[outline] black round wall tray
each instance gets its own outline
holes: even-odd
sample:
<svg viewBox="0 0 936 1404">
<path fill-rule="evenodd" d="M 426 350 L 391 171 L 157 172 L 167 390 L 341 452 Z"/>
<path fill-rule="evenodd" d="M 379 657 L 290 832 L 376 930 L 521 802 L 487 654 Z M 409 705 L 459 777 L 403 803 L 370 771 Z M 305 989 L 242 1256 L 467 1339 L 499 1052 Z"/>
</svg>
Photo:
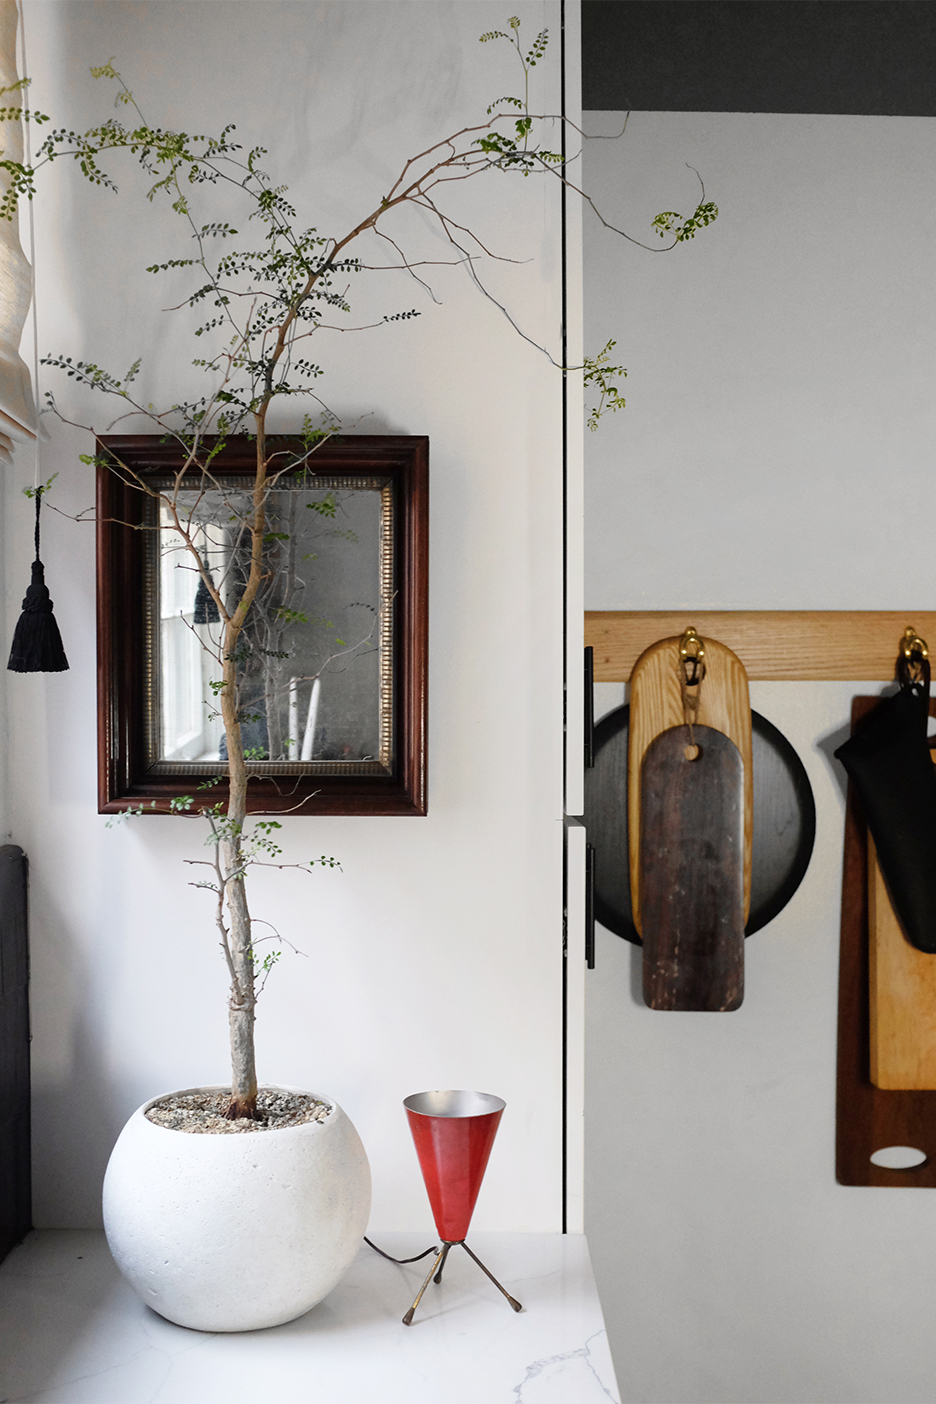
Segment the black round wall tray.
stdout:
<svg viewBox="0 0 936 1404">
<path fill-rule="evenodd" d="M 769 923 L 789 902 L 805 875 L 813 849 L 815 834 L 815 806 L 810 784 L 799 756 L 781 732 L 761 715 L 752 710 L 753 814 L 751 904 L 745 935 L 751 935 Z M 634 943 L 641 944 L 631 913 L 627 831 L 627 766 L 629 707 L 624 705 L 607 714 L 594 728 L 594 767 L 585 771 L 585 820 L 588 842 L 595 850 L 595 918 L 610 931 Z"/>
</svg>

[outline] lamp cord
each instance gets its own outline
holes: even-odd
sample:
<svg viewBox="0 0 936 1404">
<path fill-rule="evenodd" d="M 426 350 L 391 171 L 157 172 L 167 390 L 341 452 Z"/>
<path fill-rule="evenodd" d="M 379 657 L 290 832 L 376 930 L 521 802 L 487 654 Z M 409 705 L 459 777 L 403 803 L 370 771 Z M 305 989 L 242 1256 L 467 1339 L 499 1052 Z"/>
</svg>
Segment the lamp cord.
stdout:
<svg viewBox="0 0 936 1404">
<path fill-rule="evenodd" d="M 35 491 L 36 509 L 35 540 L 36 560 L 39 561 L 40 557 L 40 517 L 42 490 L 38 485 Z"/>
<path fill-rule="evenodd" d="M 376 1252 L 386 1259 L 397 1264 L 406 1264 L 415 1262 L 420 1260 L 429 1254 L 439 1252 L 438 1247 L 434 1245 L 420 1254 L 406 1259 L 400 1259 L 393 1257 L 378 1247 L 365 1236 L 363 1241 Z"/>
</svg>

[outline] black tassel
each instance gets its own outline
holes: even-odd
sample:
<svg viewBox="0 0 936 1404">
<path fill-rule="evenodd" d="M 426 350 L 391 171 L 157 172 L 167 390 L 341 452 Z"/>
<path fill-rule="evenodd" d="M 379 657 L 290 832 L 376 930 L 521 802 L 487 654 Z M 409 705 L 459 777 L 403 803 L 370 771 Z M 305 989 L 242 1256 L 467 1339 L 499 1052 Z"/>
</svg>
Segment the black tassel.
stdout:
<svg viewBox="0 0 936 1404">
<path fill-rule="evenodd" d="M 32 672 L 55 672 L 67 670 L 69 666 L 64 651 L 49 592 L 44 580 L 44 569 L 39 556 L 39 518 L 42 488 L 36 490 L 36 523 L 35 534 L 36 558 L 32 564 L 32 578 L 23 601 L 23 610 L 15 630 L 7 669 L 23 673 Z"/>
<path fill-rule="evenodd" d="M 193 622 L 197 624 L 212 624 L 221 621 L 217 605 L 208 588 L 204 578 L 200 576 L 197 588 L 194 604 Z M 211 579 L 210 570 L 208 574 Z"/>
</svg>

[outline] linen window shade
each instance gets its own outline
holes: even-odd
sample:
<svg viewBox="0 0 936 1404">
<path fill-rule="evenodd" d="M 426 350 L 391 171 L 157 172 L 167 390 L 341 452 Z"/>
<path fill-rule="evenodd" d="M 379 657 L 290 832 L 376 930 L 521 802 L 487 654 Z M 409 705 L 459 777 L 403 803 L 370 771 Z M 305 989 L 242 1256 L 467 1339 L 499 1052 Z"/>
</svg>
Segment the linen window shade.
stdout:
<svg viewBox="0 0 936 1404">
<path fill-rule="evenodd" d="M 32 294 L 32 272 L 21 247 L 17 222 L 0 220 L 0 461 L 11 463 L 14 442 L 30 442 L 36 439 L 37 417 L 28 368 L 19 354 L 19 346 Z M 0 87 L 9 88 L 18 81 L 16 66 L 17 0 L 0 0 Z M 0 141 L 7 159 L 22 161 L 24 146 L 22 122 L 7 121 L 0 124 Z M 17 106 L 21 104 L 21 93 L 10 93 L 0 99 L 0 105 Z M 6 172 L 0 172 L 0 181 L 5 189 L 9 179 Z"/>
</svg>

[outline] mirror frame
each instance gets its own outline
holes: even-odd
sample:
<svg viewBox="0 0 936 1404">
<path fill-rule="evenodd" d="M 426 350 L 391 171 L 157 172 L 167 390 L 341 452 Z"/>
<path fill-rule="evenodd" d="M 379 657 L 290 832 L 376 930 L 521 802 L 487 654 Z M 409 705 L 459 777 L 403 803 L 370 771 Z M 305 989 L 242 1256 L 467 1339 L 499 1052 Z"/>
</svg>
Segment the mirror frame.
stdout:
<svg viewBox="0 0 936 1404">
<path fill-rule="evenodd" d="M 426 815 L 427 806 L 428 491 L 428 437 L 355 435 L 327 441 L 313 455 L 317 470 L 330 476 L 390 475 L 395 490 L 394 701 L 394 763 L 390 776 L 280 776 L 278 782 L 262 776 L 262 761 L 248 789 L 248 812 L 258 814 Z M 146 812 L 169 813 L 172 799 L 196 793 L 203 774 L 148 774 L 144 749 L 146 695 L 144 683 L 144 533 L 133 526 L 142 522 L 145 495 L 127 482 L 116 469 L 99 462 L 97 470 L 98 811 L 111 815 L 146 805 Z M 97 437 L 97 456 L 121 460 L 137 474 L 176 472 L 181 464 L 181 446 L 156 435 L 106 435 Z M 253 478 L 254 442 L 245 436 L 230 440 L 214 462 L 219 472 Z M 228 798 L 226 779 L 210 790 L 211 802 Z"/>
</svg>

